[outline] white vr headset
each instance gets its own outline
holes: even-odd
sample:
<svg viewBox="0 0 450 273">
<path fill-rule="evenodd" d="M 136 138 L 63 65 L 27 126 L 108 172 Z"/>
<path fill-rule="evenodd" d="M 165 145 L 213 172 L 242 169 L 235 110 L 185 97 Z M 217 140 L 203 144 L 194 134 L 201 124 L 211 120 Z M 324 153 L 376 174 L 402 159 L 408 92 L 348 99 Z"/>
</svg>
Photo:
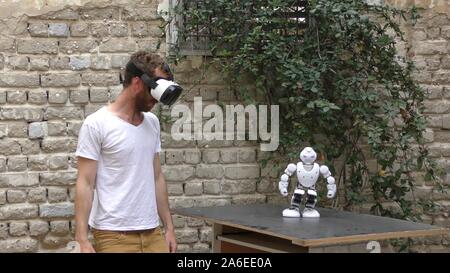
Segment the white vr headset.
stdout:
<svg viewBox="0 0 450 273">
<path fill-rule="evenodd" d="M 136 66 L 133 62 L 129 62 L 126 69 L 134 75 L 139 76 L 144 83 L 149 89 L 150 94 L 158 101 L 166 105 L 171 105 L 176 102 L 181 94 L 183 89 L 178 84 L 173 81 L 172 73 L 168 65 L 165 62 L 162 69 L 169 74 L 169 78 L 154 77 L 154 78 L 151 77 Z"/>
</svg>

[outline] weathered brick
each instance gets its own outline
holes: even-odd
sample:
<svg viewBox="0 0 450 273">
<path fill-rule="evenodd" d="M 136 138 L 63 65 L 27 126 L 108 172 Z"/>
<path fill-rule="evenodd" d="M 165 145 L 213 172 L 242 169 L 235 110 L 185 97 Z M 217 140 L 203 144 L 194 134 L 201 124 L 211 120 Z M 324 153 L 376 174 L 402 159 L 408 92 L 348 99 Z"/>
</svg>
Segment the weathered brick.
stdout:
<svg viewBox="0 0 450 273">
<path fill-rule="evenodd" d="M 184 188 L 185 195 L 189 196 L 196 195 L 201 195 L 203 192 L 203 183 L 201 182 L 187 182 L 189 183 L 185 183 Z"/>
<path fill-rule="evenodd" d="M 159 42 L 158 44 L 158 40 L 155 38 L 153 39 L 147 39 L 141 40 L 141 39 L 137 41 L 137 49 L 151 52 L 156 52 L 158 48 L 157 49 Z"/>
<path fill-rule="evenodd" d="M 13 122 L 8 124 L 8 136 L 12 138 L 26 138 L 27 136 L 27 123 L 25 122 Z"/>
<path fill-rule="evenodd" d="M 23 73 L 1 73 L 0 76 L 0 86 L 3 87 L 38 87 L 40 83 L 39 82 L 39 76 L 38 74 L 30 73 L 25 73 L 21 72 Z"/>
<path fill-rule="evenodd" d="M 22 104 L 26 103 L 27 99 L 27 96 L 26 91 L 7 91 L 7 102 L 10 104 Z"/>
<path fill-rule="evenodd" d="M 51 90 L 49 91 L 48 92 L 48 101 L 49 103 L 60 104 L 64 104 L 66 103 L 68 98 L 68 94 L 66 90 L 62 91 Z"/>
<path fill-rule="evenodd" d="M 112 38 L 111 39 L 101 44 L 100 44 L 99 48 L 100 52 L 106 52 L 104 53 L 112 52 L 110 53 L 121 52 L 127 52 L 131 53 L 136 51 L 136 42 L 132 40 L 128 39 Z"/>
<path fill-rule="evenodd" d="M 32 37 L 48 37 L 48 26 L 46 23 L 40 22 L 34 22 L 29 24 L 28 29 L 29 32 Z"/>
<path fill-rule="evenodd" d="M 4 205 L 6 202 L 6 190 L 2 189 L 1 191 L 0 189 L 0 205 Z"/>
<path fill-rule="evenodd" d="M 28 57 L 24 56 L 9 56 L 7 60 L 7 67 L 14 70 L 28 70 L 29 63 L 28 61 Z"/>
<path fill-rule="evenodd" d="M 120 82 L 120 77 L 119 73 L 83 73 L 82 76 L 82 83 L 83 85 L 104 86 L 111 86 L 118 85 Z"/>
<path fill-rule="evenodd" d="M 111 64 L 112 68 L 124 69 L 126 66 L 126 65 L 130 58 L 128 55 L 112 55 L 111 58 Z"/>
<path fill-rule="evenodd" d="M 8 232 L 8 226 L 7 222 L 0 222 L 0 240 L 1 240 L 5 239 L 9 237 Z"/>
<path fill-rule="evenodd" d="M 121 86 L 116 86 L 110 87 L 110 102 L 114 102 L 121 93 L 123 90 L 123 86 L 119 85 Z"/>
<path fill-rule="evenodd" d="M 131 25 L 131 32 L 132 36 L 143 37 L 149 36 L 150 32 L 149 31 L 149 26 L 148 22 L 132 22 Z"/>
<path fill-rule="evenodd" d="M 169 195 L 172 196 L 183 195 L 183 185 L 179 183 L 168 183 L 167 186 L 167 190 Z"/>
<path fill-rule="evenodd" d="M 103 19 L 110 20 L 118 20 L 119 18 L 119 9 L 115 7 L 107 7 L 105 8 L 90 8 L 82 9 L 80 12 L 81 18 L 85 20 L 105 20 Z"/>
<path fill-rule="evenodd" d="M 1 112 L 3 120 L 21 120 L 23 119 L 27 121 L 38 121 L 42 120 L 43 116 L 43 110 L 40 108 L 35 108 L 13 107 L 4 107 L 2 112 Z"/>
<path fill-rule="evenodd" d="M 28 91 L 28 103 L 33 104 L 39 104 L 37 105 L 45 104 L 47 100 L 47 92 L 44 90 L 30 90 L 32 91 Z"/>
<path fill-rule="evenodd" d="M 65 203 L 44 204 L 40 204 L 39 207 L 40 217 L 50 218 L 61 217 L 73 217 L 74 215 L 74 204 L 65 202 Z"/>
<path fill-rule="evenodd" d="M 131 21 L 146 21 L 155 20 L 161 18 L 157 13 L 156 9 L 152 8 L 147 8 L 143 7 L 139 8 L 126 7 L 122 10 L 122 14 L 121 16 L 122 20 Z"/>
<path fill-rule="evenodd" d="M 20 146 L 17 141 L 16 141 L 9 139 L 0 139 L 0 151 L 2 151 L 2 154 L 5 155 L 11 155 L 20 154 L 21 148 L 20 150 Z"/>
<path fill-rule="evenodd" d="M 30 236 L 39 236 L 47 234 L 49 230 L 49 226 L 47 221 L 39 220 L 32 220 L 29 222 L 29 226 Z"/>
<path fill-rule="evenodd" d="M 34 239 L 28 238 L 20 238 L 18 239 L 12 239 L 0 240 L 0 249 L 5 253 L 29 253 L 36 252 L 38 248 L 38 241 Z"/>
<path fill-rule="evenodd" d="M 215 198 L 200 196 L 202 197 L 196 197 L 196 199 L 194 201 L 194 205 L 197 207 L 204 207 L 221 206 L 230 205 L 231 203 L 231 198 L 227 198 L 213 197 Z"/>
<path fill-rule="evenodd" d="M 16 43 L 14 39 L 6 38 L 2 39 L 0 39 L 0 52 L 15 52 L 16 50 Z"/>
<path fill-rule="evenodd" d="M 89 36 L 89 25 L 85 22 L 83 22 L 79 21 L 81 22 L 76 22 L 70 25 L 70 32 L 72 37 L 85 37 Z"/>
<path fill-rule="evenodd" d="M 258 195 L 252 194 L 250 195 L 236 195 L 232 197 L 232 204 L 241 205 L 259 204 L 267 202 L 266 201 L 266 196 L 264 195 L 256 194 Z"/>
<path fill-rule="evenodd" d="M 195 229 L 176 229 L 175 232 L 177 243 L 193 243 L 198 241 L 198 231 Z"/>
<path fill-rule="evenodd" d="M 70 60 L 70 58 L 66 56 L 61 56 L 63 57 L 54 57 L 50 58 L 50 68 L 53 70 L 70 70 L 72 69 L 70 65 L 69 66 Z"/>
<path fill-rule="evenodd" d="M 62 107 L 48 107 L 46 110 L 45 115 L 44 115 L 47 120 L 54 119 L 61 119 L 65 120 L 70 119 L 83 119 L 84 116 L 83 109 L 79 107 L 64 107 L 60 106 Z"/>
<path fill-rule="evenodd" d="M 247 149 L 241 148 L 243 149 L 239 149 L 238 154 L 240 164 L 241 163 L 246 163 L 255 162 L 256 158 L 256 153 L 255 149 Z"/>
<path fill-rule="evenodd" d="M 39 16 L 40 19 L 55 20 L 78 20 L 79 18 L 79 16 L 78 11 L 75 10 L 71 8 L 64 8 L 66 9 L 59 10 L 52 12 L 47 13 Z"/>
<path fill-rule="evenodd" d="M 48 132 L 48 136 L 65 136 L 66 134 L 66 132 L 67 126 L 65 122 L 55 121 L 53 122 L 47 122 Z"/>
<path fill-rule="evenodd" d="M 67 37 L 69 34 L 69 28 L 67 24 L 63 23 L 50 23 L 48 27 L 48 32 L 50 37 Z"/>
<path fill-rule="evenodd" d="M 40 188 L 33 188 L 28 191 L 28 202 L 33 203 L 39 203 L 46 202 L 47 194 L 47 192 L 45 188 L 38 187 Z"/>
<path fill-rule="evenodd" d="M 29 124 L 28 133 L 29 138 L 32 139 L 44 138 L 47 134 L 48 131 L 47 122 L 34 122 Z"/>
<path fill-rule="evenodd" d="M 100 23 L 90 23 L 90 32 L 93 37 L 106 37 L 110 35 L 109 26 L 109 24 L 102 22 Z"/>
<path fill-rule="evenodd" d="M 61 235 L 65 235 L 69 233 L 70 232 L 69 221 L 62 221 L 58 220 L 60 221 L 51 221 L 50 224 L 50 229 L 53 234 Z"/>
<path fill-rule="evenodd" d="M 221 189 L 222 193 L 227 194 L 235 194 L 250 193 L 254 193 L 256 190 L 256 181 L 252 180 L 241 180 L 237 181 L 227 180 L 223 180 L 221 184 Z"/>
<path fill-rule="evenodd" d="M 27 194 L 25 191 L 21 190 L 14 190 L 11 189 L 6 192 L 8 204 L 9 203 L 22 203 L 26 201 Z"/>
<path fill-rule="evenodd" d="M 75 121 L 73 122 L 68 122 L 67 127 L 67 132 L 69 136 L 73 136 L 78 137 L 78 135 L 82 125 L 82 124 L 81 120 L 80 122 Z"/>
<path fill-rule="evenodd" d="M 81 90 L 71 90 L 70 93 L 70 102 L 73 104 L 84 104 L 89 102 L 89 90 L 87 89 L 83 89 Z"/>
<path fill-rule="evenodd" d="M 76 150 L 76 140 L 75 140 L 71 138 L 56 138 L 58 139 L 52 138 L 46 138 L 42 140 L 42 148 L 41 148 L 43 152 L 51 153 L 60 152 L 71 152 Z"/>
<path fill-rule="evenodd" d="M 450 102 L 444 101 L 425 101 L 424 104 L 426 109 L 425 109 L 424 113 L 428 113 L 437 114 L 447 113 L 450 109 Z"/>
<path fill-rule="evenodd" d="M 9 232 L 11 236 L 22 236 L 27 235 L 28 231 L 28 224 L 25 222 L 11 222 L 9 226 Z"/>
<path fill-rule="evenodd" d="M 0 124 L 0 139 L 5 137 L 6 135 L 7 137 L 8 131 L 7 132 L 8 126 L 5 124 Z"/>
<path fill-rule="evenodd" d="M 216 180 L 206 180 L 208 181 L 203 181 L 203 189 L 205 194 L 209 194 L 216 195 L 220 193 L 221 189 L 220 185 L 220 181 Z"/>
<path fill-rule="evenodd" d="M 28 157 L 28 166 L 29 170 L 34 171 L 38 171 L 47 170 L 47 157 L 44 155 L 32 155 Z"/>
<path fill-rule="evenodd" d="M 27 157 L 25 156 L 9 156 L 8 159 L 7 168 L 8 166 L 8 172 L 15 172 L 26 171 L 27 167 Z"/>
<path fill-rule="evenodd" d="M 3 54 L 0 54 L 0 69 L 1 71 L 4 67 L 5 62 L 5 58 L 4 58 Z"/>
<path fill-rule="evenodd" d="M 236 163 L 237 161 L 238 155 L 238 151 L 235 149 L 225 149 L 220 151 L 221 158 L 221 162 L 224 163 Z"/>
<path fill-rule="evenodd" d="M 220 150 L 216 149 L 207 149 L 202 151 L 202 161 L 205 163 L 218 163 L 220 158 Z"/>
<path fill-rule="evenodd" d="M 85 53 L 89 53 L 93 52 L 96 48 L 98 46 L 96 41 L 94 40 L 72 40 L 69 39 L 65 40 L 61 40 L 59 43 L 59 48 L 61 52 L 66 54 Z"/>
<path fill-rule="evenodd" d="M 7 205 L 4 205 L 0 207 L 0 220 L 17 220 L 37 217 L 38 215 L 38 209 L 37 205 L 31 204 L 11 204 Z"/>
<path fill-rule="evenodd" d="M 104 107 L 104 104 L 91 104 L 93 103 L 86 105 L 85 108 L 85 117 L 86 117 L 95 112 L 101 108 Z"/>
<path fill-rule="evenodd" d="M 5 104 L 6 102 L 6 91 L 0 91 L 0 104 Z"/>
<path fill-rule="evenodd" d="M 50 156 L 48 162 L 50 170 L 60 170 L 67 169 L 68 167 L 68 156 L 64 155 L 52 155 L 54 156 Z"/>
<path fill-rule="evenodd" d="M 39 182 L 39 175 L 36 173 L 30 173 L 22 172 L 20 173 L 4 173 L 0 174 L 0 187 L 23 187 L 34 186 L 38 184 Z"/>
<path fill-rule="evenodd" d="M 103 55 L 92 55 L 91 58 L 91 69 L 94 70 L 107 70 L 111 69 L 111 60 L 109 56 Z"/>
<path fill-rule="evenodd" d="M 236 166 L 226 166 L 225 169 L 225 177 L 231 179 L 240 179 L 257 178 L 259 177 L 260 171 L 259 166 L 251 165 L 238 165 Z"/>
<path fill-rule="evenodd" d="M 433 81 L 434 83 L 445 84 L 450 84 L 450 71 L 446 70 L 441 70 L 433 73 Z"/>
<path fill-rule="evenodd" d="M 222 165 L 206 165 L 200 164 L 196 166 L 196 176 L 200 178 L 222 178 L 224 174 L 224 170 Z"/>
<path fill-rule="evenodd" d="M 47 71 L 49 68 L 49 58 L 47 57 L 31 57 L 30 60 L 30 70 L 37 71 Z"/>
<path fill-rule="evenodd" d="M 261 181 L 257 182 L 257 191 L 260 193 L 266 193 L 275 192 L 277 188 L 276 180 L 266 179 L 262 179 Z"/>
<path fill-rule="evenodd" d="M 205 227 L 201 229 L 199 233 L 200 237 L 200 240 L 203 242 L 211 242 L 213 237 L 212 227 Z"/>
<path fill-rule="evenodd" d="M 70 66 L 72 70 L 76 70 L 76 71 L 80 70 L 84 70 L 89 68 L 91 64 L 91 61 L 89 56 L 71 56 L 70 59 L 69 66 Z"/>
<path fill-rule="evenodd" d="M 19 140 L 17 140 L 21 148 L 22 154 L 27 155 L 36 154 L 40 153 L 40 144 L 39 140 L 21 139 Z"/>
<path fill-rule="evenodd" d="M 75 172 L 47 172 L 45 173 L 41 173 L 40 175 L 40 179 L 41 185 L 50 186 L 61 186 L 74 185 L 76 182 L 77 173 Z"/>
<path fill-rule="evenodd" d="M 128 27 L 127 23 L 119 22 L 114 22 L 116 23 L 111 23 L 110 28 L 111 35 L 115 37 L 124 37 L 128 36 Z"/>
<path fill-rule="evenodd" d="M 171 164 L 169 165 L 178 164 L 182 164 L 184 161 L 184 151 L 182 150 L 166 150 L 165 155 L 166 153 L 166 161 L 165 159 L 166 164 Z"/>
<path fill-rule="evenodd" d="M 36 38 L 37 39 L 29 40 L 21 39 L 17 41 L 18 45 L 18 53 L 23 54 L 57 54 L 58 50 L 58 45 L 56 40 L 52 40 L 41 38 L 40 39 Z"/>
<path fill-rule="evenodd" d="M 194 168 L 191 166 L 172 166 L 164 165 L 162 167 L 165 178 L 169 181 L 185 181 L 190 178 L 193 177 L 194 173 Z"/>
<path fill-rule="evenodd" d="M 41 77 L 41 85 L 44 87 L 69 87 L 76 86 L 80 85 L 80 78 L 79 74 L 73 73 L 53 73 L 51 74 L 43 74 Z"/>
<path fill-rule="evenodd" d="M 184 154 L 185 162 L 185 163 L 190 164 L 196 164 L 200 163 L 201 159 L 201 152 L 198 150 L 185 150 L 185 156 Z"/>
<path fill-rule="evenodd" d="M 196 242 L 198 243 L 193 244 L 192 249 L 192 253 L 210 253 L 211 251 L 211 249 L 209 245 L 210 244 L 200 243 Z"/>
<path fill-rule="evenodd" d="M 418 41 L 416 44 L 415 50 L 416 54 L 423 55 L 443 54 L 447 52 L 447 41 L 443 40 L 437 40 L 433 41 Z"/>
<path fill-rule="evenodd" d="M 90 101 L 93 102 L 108 102 L 109 98 L 109 93 L 108 89 L 104 88 L 97 88 L 93 87 L 89 89 Z"/>
<path fill-rule="evenodd" d="M 174 227 L 177 228 L 183 228 L 185 225 L 186 220 L 185 219 L 186 217 L 179 215 L 173 215 L 172 218 Z"/>
</svg>

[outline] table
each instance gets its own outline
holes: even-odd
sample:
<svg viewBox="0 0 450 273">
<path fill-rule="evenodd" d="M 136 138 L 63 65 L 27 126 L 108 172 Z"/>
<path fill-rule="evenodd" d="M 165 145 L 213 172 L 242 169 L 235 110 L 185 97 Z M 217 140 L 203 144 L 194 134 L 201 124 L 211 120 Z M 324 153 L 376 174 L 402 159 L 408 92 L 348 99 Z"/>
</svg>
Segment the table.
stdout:
<svg viewBox="0 0 450 273">
<path fill-rule="evenodd" d="M 369 252 L 366 245 L 369 241 L 377 248 L 378 241 L 397 238 L 407 238 L 441 235 L 449 235 L 449 229 L 435 226 L 390 218 L 329 209 L 318 208 L 321 218 L 288 218 L 282 217 L 282 211 L 285 207 L 280 205 L 264 204 L 254 205 L 237 205 L 213 207 L 198 207 L 175 209 L 174 213 L 184 216 L 202 219 L 213 224 L 213 236 L 212 247 L 214 252 L 294 252 Z"/>
</svg>

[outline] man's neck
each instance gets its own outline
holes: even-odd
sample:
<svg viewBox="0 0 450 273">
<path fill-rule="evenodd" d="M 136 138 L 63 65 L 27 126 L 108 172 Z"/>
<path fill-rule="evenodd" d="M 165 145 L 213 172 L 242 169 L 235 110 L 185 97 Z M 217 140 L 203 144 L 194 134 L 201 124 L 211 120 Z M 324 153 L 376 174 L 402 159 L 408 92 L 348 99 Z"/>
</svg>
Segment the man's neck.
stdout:
<svg viewBox="0 0 450 273">
<path fill-rule="evenodd" d="M 119 95 L 113 103 L 109 104 L 108 109 L 110 111 L 126 121 L 132 123 L 138 123 L 142 120 L 142 116 L 141 112 L 136 110 L 136 104 L 134 98 L 128 93 L 125 88 Z"/>
</svg>

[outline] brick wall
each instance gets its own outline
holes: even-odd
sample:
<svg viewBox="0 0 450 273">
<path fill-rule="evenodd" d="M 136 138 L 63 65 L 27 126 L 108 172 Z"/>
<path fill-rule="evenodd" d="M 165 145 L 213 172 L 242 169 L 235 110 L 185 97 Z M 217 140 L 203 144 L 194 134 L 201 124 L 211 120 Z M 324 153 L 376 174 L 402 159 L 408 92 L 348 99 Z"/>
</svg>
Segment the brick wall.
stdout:
<svg viewBox="0 0 450 273">
<path fill-rule="evenodd" d="M 63 251 L 67 243 L 73 239 L 75 225 L 73 204 L 77 162 L 74 156 L 79 128 L 85 117 L 114 99 L 121 90 L 120 73 L 130 54 L 139 49 L 156 50 L 157 41 L 161 33 L 158 27 L 162 22 L 156 15 L 157 1 L 144 0 L 125 6 L 116 5 L 62 8 L 31 16 L 23 16 L 12 21 L 2 18 L 0 45 L 0 252 L 32 252 Z M 259 167 L 258 162 L 263 155 L 256 143 L 243 141 L 175 141 L 169 136 L 170 126 L 166 124 L 162 135 L 163 149 L 161 157 L 169 191 L 171 208 L 197 206 L 211 206 L 268 202 L 287 202 L 275 191 L 278 174 Z M 449 62 L 450 48 L 450 27 L 447 1 L 424 0 L 425 16 L 414 29 L 408 28 L 415 59 L 422 71 L 417 77 L 431 92 L 427 110 L 431 120 L 429 131 L 433 154 L 445 168 L 450 169 L 450 100 Z M 229 104 L 242 103 L 228 91 L 220 75 L 214 68 L 202 69 L 203 57 L 191 57 L 175 68 L 177 80 L 190 90 L 182 100 L 192 106 L 194 96 L 202 96 L 204 104 L 223 101 Z M 173 215 L 180 252 L 205 252 L 210 250 L 211 226 L 203 221 Z M 417 249 L 421 251 L 449 251 L 449 238 L 440 237 L 418 242 Z M 426 221 L 449 227 L 448 213 L 426 217 Z M 433 195 L 448 211 L 450 207 L 450 196 Z M 390 1 L 398 5 L 410 5 L 412 1 Z M 190 88 L 202 75 L 206 76 L 201 84 Z M 164 46 L 156 52 L 164 54 Z M 430 190 L 428 185 L 422 184 L 422 188 Z"/>
</svg>

